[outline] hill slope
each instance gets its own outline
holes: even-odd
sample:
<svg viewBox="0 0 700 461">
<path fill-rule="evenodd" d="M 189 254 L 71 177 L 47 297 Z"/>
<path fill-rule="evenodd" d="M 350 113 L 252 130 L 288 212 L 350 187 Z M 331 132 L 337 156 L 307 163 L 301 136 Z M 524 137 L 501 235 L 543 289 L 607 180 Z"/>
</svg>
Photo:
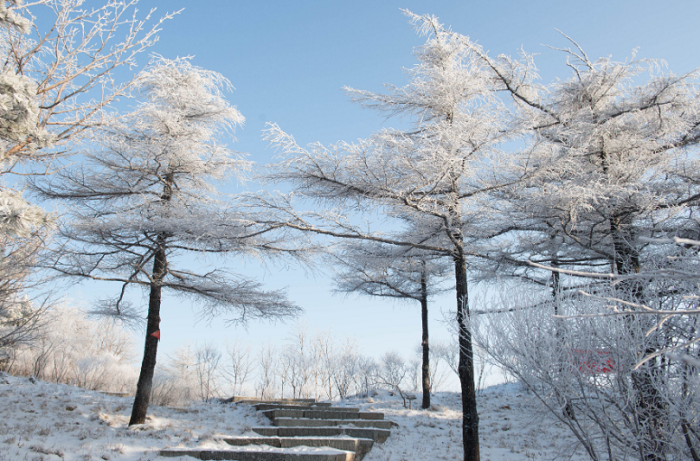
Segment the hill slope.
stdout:
<svg viewBox="0 0 700 461">
<path fill-rule="evenodd" d="M 150 406 L 148 422 L 143 426 L 127 427 L 132 402 L 132 398 L 112 396 L 59 384 L 54 384 L 0 374 L 0 461 L 102 460 L 137 461 L 156 460 L 158 450 L 165 447 L 192 447 L 225 448 L 226 444 L 217 440 L 217 436 L 247 434 L 253 426 L 268 425 L 269 421 L 246 405 L 237 406 L 214 403 L 199 403 L 183 409 Z M 479 397 L 482 460 L 488 461 L 508 460 L 587 459 L 581 449 L 572 454 L 577 443 L 567 431 L 539 413 L 530 398 L 515 385 L 507 384 L 487 388 Z M 404 409 L 400 399 L 384 391 L 372 397 L 350 399 L 340 404 L 382 411 L 399 425 L 385 444 L 376 444 L 364 461 L 383 461 L 459 459 L 461 455 L 459 396 L 452 393 L 441 393 L 433 397 L 434 406 L 428 411 Z"/>
</svg>

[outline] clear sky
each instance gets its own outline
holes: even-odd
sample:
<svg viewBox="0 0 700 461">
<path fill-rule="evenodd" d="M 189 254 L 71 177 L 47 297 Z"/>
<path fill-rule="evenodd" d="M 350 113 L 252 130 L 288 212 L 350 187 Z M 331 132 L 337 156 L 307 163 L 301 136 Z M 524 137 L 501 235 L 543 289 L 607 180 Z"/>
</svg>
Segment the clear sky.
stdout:
<svg viewBox="0 0 700 461">
<path fill-rule="evenodd" d="M 199 0 L 141 0 L 140 10 L 158 7 L 156 15 L 185 8 L 182 13 L 164 24 L 159 43 L 151 51 L 165 57 L 192 56 L 193 64 L 222 73 L 236 88 L 228 97 L 247 119 L 244 128 L 237 131 L 238 142 L 229 147 L 249 154 L 251 159 L 262 164 L 272 161 L 273 152 L 260 139 L 265 122 L 276 122 L 302 145 L 313 142 L 354 141 L 384 127 L 396 126 L 400 121 L 389 120 L 349 102 L 341 87 L 381 91 L 385 82 L 400 86 L 407 83 L 403 69 L 413 66 L 412 49 L 424 42 L 413 31 L 399 8 L 436 15 L 445 25 L 477 41 L 491 54 L 517 54 L 520 49 L 540 55 L 535 58 L 544 82 L 568 78 L 564 55 L 541 45 L 570 46 L 555 28 L 575 39 L 592 59 L 610 55 L 616 60 L 628 59 L 633 49 L 638 48 L 638 58 L 664 59 L 673 73 L 685 73 L 700 66 L 700 35 L 696 26 L 700 17 L 699 0 L 592 0 L 580 1 L 552 0 L 434 0 L 430 1 L 362 0 Z M 377 356 L 394 349 L 409 357 L 420 340 L 420 315 L 417 303 L 400 305 L 385 301 L 331 295 L 331 283 L 324 275 L 311 276 L 296 267 L 260 269 L 250 262 L 243 268 L 247 275 L 258 274 L 270 288 L 288 287 L 290 297 L 307 311 L 301 318 L 313 329 L 333 329 L 337 336 L 356 336 L 363 353 Z M 263 342 L 277 343 L 288 335 L 295 322 L 286 325 L 250 324 L 247 329 L 223 327 L 220 321 L 196 323 L 196 306 L 165 296 L 163 305 L 161 354 L 168 353 L 188 339 L 195 343 L 224 343 L 224 339 L 237 337 L 240 342 L 250 342 L 256 351 Z M 450 294 L 436 299 L 431 307 L 432 340 L 448 341 L 441 312 L 454 308 L 454 297 Z M 73 296 L 87 302 L 96 291 L 86 283 Z M 225 191 L 236 192 L 234 185 Z"/>
</svg>

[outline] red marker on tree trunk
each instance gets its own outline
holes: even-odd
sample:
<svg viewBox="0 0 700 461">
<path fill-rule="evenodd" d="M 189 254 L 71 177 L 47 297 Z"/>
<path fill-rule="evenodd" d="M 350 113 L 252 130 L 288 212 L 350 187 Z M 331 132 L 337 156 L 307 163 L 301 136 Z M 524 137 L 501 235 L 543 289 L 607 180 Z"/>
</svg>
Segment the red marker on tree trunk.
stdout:
<svg viewBox="0 0 700 461">
<path fill-rule="evenodd" d="M 158 330 L 150 334 L 150 336 L 154 336 L 155 337 L 160 341 L 161 337 L 160 339 L 160 330 Z"/>
</svg>

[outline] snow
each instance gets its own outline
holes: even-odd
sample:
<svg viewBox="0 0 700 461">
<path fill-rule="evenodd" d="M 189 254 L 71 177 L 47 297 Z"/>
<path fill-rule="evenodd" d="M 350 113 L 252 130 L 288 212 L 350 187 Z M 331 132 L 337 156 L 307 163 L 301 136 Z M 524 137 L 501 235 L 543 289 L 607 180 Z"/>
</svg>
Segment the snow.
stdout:
<svg viewBox="0 0 700 461">
<path fill-rule="evenodd" d="M 577 441 L 564 427 L 541 412 L 533 396 L 529 395 L 516 384 L 501 384 L 484 389 L 477 397 L 480 422 L 479 421 L 481 461 L 522 460 L 534 459 L 539 460 L 565 459 L 575 461 L 589 459 L 581 448 L 572 453 L 577 447 Z M 458 393 L 441 393 L 431 396 L 431 408 L 427 412 L 419 409 L 404 409 L 399 396 L 390 397 L 385 391 L 375 396 L 365 400 L 364 405 L 350 399 L 348 405 L 359 406 L 362 411 L 380 411 L 385 413 L 385 418 L 395 422 L 399 425 L 391 429 L 391 435 L 384 444 L 376 444 L 363 461 L 442 460 L 453 460 L 462 458 L 461 433 L 461 401 Z M 413 403 L 420 405 L 418 400 Z"/>
<path fill-rule="evenodd" d="M 170 448 L 231 449 L 220 437 L 260 436 L 251 431 L 252 427 L 270 425 L 269 420 L 249 406 L 214 403 L 197 403 L 186 408 L 150 407 L 146 425 L 128 428 L 132 399 L 74 387 L 0 374 L 0 461 L 102 460 L 111 461 L 145 461 L 159 459 L 158 449 Z M 576 450 L 576 440 L 561 426 L 539 410 L 533 398 L 513 383 L 489 387 L 479 394 L 480 428 L 482 461 L 565 459 L 575 461 L 587 459 L 582 449 Z M 404 409 L 400 397 L 383 391 L 371 397 L 347 399 L 337 405 L 359 407 L 363 411 L 380 411 L 399 426 L 391 428 L 391 437 L 383 444 L 375 444 L 364 461 L 436 460 L 461 458 L 461 416 L 459 394 L 441 393 L 433 396 L 431 410 Z M 268 446 L 256 446 L 248 449 L 280 451 Z M 193 460 L 185 456 L 167 459 Z M 297 447 L 287 451 L 302 450 Z"/>
</svg>

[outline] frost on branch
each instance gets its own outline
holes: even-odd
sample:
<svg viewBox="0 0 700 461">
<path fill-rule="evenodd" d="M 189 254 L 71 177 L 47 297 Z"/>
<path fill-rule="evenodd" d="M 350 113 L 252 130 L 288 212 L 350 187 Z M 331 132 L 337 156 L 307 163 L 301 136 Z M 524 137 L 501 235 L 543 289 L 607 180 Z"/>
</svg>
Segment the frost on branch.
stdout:
<svg viewBox="0 0 700 461">
<path fill-rule="evenodd" d="M 19 1 L 10 1 L 10 8 L 6 7 L 7 1 L 3 0 L 0 9 L 0 22 L 3 18 L 11 24 L 0 29 L 0 62 L 0 112 L 5 123 L 0 126 L 0 138 L 3 142 L 3 159 L 10 158 L 10 165 L 4 165 L 5 171 L 17 162 L 31 159 L 35 164 L 44 166 L 58 157 L 73 153 L 76 143 L 96 127 L 105 125 L 117 115 L 109 107 L 117 99 L 131 94 L 136 82 L 131 71 L 124 78 L 116 72 L 122 66 L 137 67 L 136 56 L 157 41 L 157 34 L 163 21 L 174 14 L 167 14 L 159 21 L 151 22 L 152 10 L 142 17 L 137 14 L 137 0 L 122 1 L 112 0 L 88 4 L 80 0 L 37 0 L 24 5 Z M 41 22 L 31 22 L 36 17 L 41 17 Z"/>
<path fill-rule="evenodd" d="M 269 252 L 283 255 L 287 243 L 264 231 L 251 216 L 235 209 L 235 200 L 221 201 L 213 185 L 218 181 L 234 177 L 244 180 L 251 163 L 216 141 L 221 134 L 232 134 L 233 129 L 244 121 L 243 116 L 225 100 L 223 91 L 231 86 L 220 74 L 195 67 L 186 59 L 170 60 L 157 57 L 138 79 L 144 102 L 121 122 L 106 129 L 95 139 L 102 148 L 86 155 L 86 162 L 76 168 L 62 170 L 43 192 L 50 197 L 74 201 L 74 221 L 61 232 L 72 242 L 54 267 L 65 274 L 119 282 L 125 285 L 161 286 L 204 301 L 203 314 L 218 315 L 238 309 L 240 320 L 292 315 L 297 309 L 287 302 L 281 292 L 262 290 L 259 284 L 219 270 L 208 271 L 204 274 L 177 269 L 171 257 L 185 251 L 214 254 L 234 253 L 261 256 Z M 134 316 L 126 306 L 123 293 L 113 300 L 112 315 Z M 163 273 L 157 274 L 151 271 L 155 256 L 161 250 L 169 261 Z M 98 311 L 110 312 L 103 301 Z"/>
<path fill-rule="evenodd" d="M 670 459 L 692 459 L 689 452 L 697 439 L 691 435 L 689 446 L 684 435 L 691 421 L 697 421 L 700 381 L 692 364 L 673 357 L 651 363 L 651 379 L 636 373 L 634 368 L 644 352 L 665 343 L 670 346 L 683 341 L 682 323 L 675 323 L 677 338 L 649 331 L 650 316 L 605 316 L 608 311 L 603 295 L 613 290 L 589 287 L 601 294 L 601 300 L 571 292 L 559 298 L 559 310 L 565 318 L 552 316 L 555 302 L 548 294 L 514 284 L 500 285 L 502 295 L 493 300 L 493 309 L 500 313 L 474 318 L 474 342 L 485 349 L 491 359 L 533 393 L 552 418 L 559 420 L 569 428 L 592 460 L 632 457 L 656 447 L 664 447 L 662 453 Z M 638 406 L 651 395 L 657 395 L 661 400 L 653 403 L 664 407 L 664 424 L 653 439 L 648 436 L 650 421 L 644 420 Z"/>
<path fill-rule="evenodd" d="M 18 73 L 5 65 L 0 71 L 0 148 L 4 151 L 8 143 L 19 143 L 29 141 L 27 148 L 32 151 L 39 147 L 46 147 L 49 143 L 51 136 L 39 123 L 40 113 L 39 102 L 37 96 L 37 85 L 35 81 L 26 75 Z M 8 2 L 1 0 L 0 5 L 0 25 L 6 25 L 22 34 L 28 33 L 32 24 L 28 19 L 18 14 L 15 8 L 22 5 L 21 0 L 9 0 L 10 8 L 6 7 Z M 5 156 L 4 152 L 1 157 L 4 161 Z"/>
<path fill-rule="evenodd" d="M 22 6 L 22 0 L 2 0 L 0 3 L 0 25 L 7 25 L 18 30 L 21 33 L 29 33 L 32 22 L 26 18 L 18 14 L 15 7 Z"/>
<path fill-rule="evenodd" d="M 28 343 L 37 337 L 39 323 L 45 307 L 43 302 L 39 301 L 40 282 L 33 275 L 48 236 L 53 230 L 53 217 L 47 214 L 40 208 L 26 202 L 18 192 L 7 190 L 0 192 L 0 368 L 4 367 L 2 363 L 19 345 Z M 26 291 L 33 289 L 34 300 L 26 295 Z"/>
<path fill-rule="evenodd" d="M 21 193 L 10 190 L 0 191 L 0 231 L 6 235 L 12 235 L 26 237 L 35 229 L 42 226 L 50 225 L 53 219 L 48 215 L 39 207 L 28 203 L 22 198 Z"/>
<path fill-rule="evenodd" d="M 40 111 L 36 96 L 36 83 L 27 76 L 15 74 L 8 70 L 3 70 L 0 74 L 0 139 L 3 143 L 14 142 L 23 142 L 30 138 L 31 142 L 29 148 L 34 149 L 48 145 L 51 136 L 43 129 L 39 127 L 39 119 Z"/>
</svg>

